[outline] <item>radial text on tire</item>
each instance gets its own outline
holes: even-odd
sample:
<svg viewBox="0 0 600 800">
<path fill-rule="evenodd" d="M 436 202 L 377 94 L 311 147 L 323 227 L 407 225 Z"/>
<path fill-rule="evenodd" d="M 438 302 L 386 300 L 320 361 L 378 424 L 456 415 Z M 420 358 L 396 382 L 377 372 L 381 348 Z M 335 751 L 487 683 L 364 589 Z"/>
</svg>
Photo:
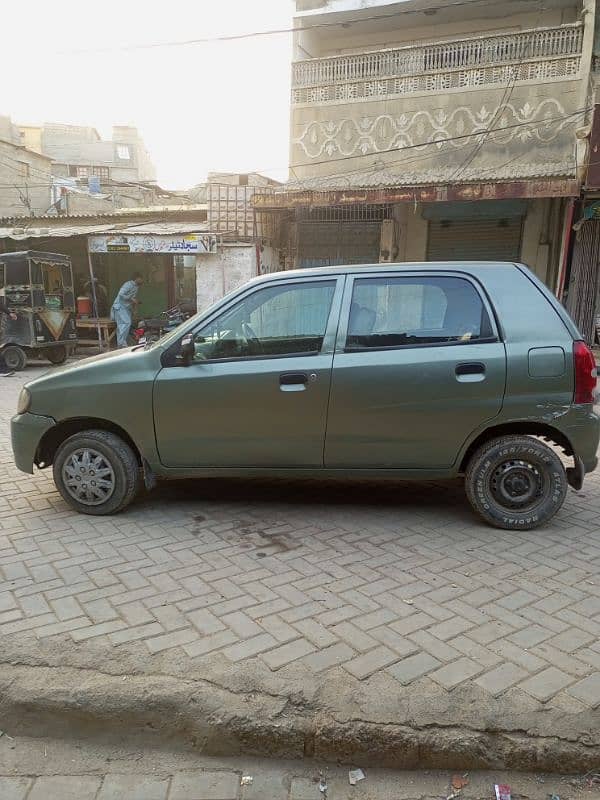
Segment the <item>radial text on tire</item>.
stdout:
<svg viewBox="0 0 600 800">
<path fill-rule="evenodd" d="M 469 501 L 480 516 L 493 526 L 509 530 L 530 530 L 548 522 L 562 506 L 568 487 L 565 469 L 558 455 L 549 447 L 537 439 L 527 436 L 503 436 L 485 443 L 473 455 L 466 470 L 465 487 Z"/>
</svg>

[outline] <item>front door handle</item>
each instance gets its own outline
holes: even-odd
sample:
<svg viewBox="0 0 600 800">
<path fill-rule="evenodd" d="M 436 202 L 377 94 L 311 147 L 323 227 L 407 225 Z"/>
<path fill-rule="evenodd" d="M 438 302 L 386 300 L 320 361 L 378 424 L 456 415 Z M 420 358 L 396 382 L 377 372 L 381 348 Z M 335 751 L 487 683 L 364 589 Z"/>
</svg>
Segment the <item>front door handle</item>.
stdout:
<svg viewBox="0 0 600 800">
<path fill-rule="evenodd" d="M 477 382 L 485 380 L 485 365 L 480 362 L 464 362 L 456 365 L 455 370 L 456 379 L 460 382 Z"/>
<path fill-rule="evenodd" d="M 480 362 L 464 362 L 456 365 L 455 372 L 457 376 L 462 375 L 471 375 L 485 373 L 485 365 Z"/>
<path fill-rule="evenodd" d="M 292 372 L 288 373 L 284 373 L 280 374 L 280 386 L 306 385 L 309 379 L 308 374 L 303 372 Z"/>
</svg>

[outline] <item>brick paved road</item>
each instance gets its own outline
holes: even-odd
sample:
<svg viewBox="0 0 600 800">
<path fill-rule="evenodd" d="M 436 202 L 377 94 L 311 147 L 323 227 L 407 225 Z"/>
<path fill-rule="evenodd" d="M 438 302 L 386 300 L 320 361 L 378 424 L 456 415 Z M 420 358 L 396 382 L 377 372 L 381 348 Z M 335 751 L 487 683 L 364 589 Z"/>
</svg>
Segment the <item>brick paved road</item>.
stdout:
<svg viewBox="0 0 600 800">
<path fill-rule="evenodd" d="M 360 681 L 382 670 L 404 686 L 423 677 L 448 690 L 470 681 L 496 696 L 516 686 L 533 698 L 575 711 L 600 704 L 600 474 L 589 477 L 581 495 L 570 492 L 563 510 L 547 528 L 533 533 L 501 532 L 480 524 L 470 511 L 459 484 L 400 485 L 237 482 L 200 482 L 163 487 L 122 515 L 111 518 L 90 518 L 72 513 L 57 494 L 47 471 L 31 477 L 18 473 L 12 465 L 6 421 L 13 412 L 20 384 L 38 370 L 29 371 L 0 385 L 0 519 L 0 635 L 34 633 L 40 639 L 67 634 L 76 644 L 91 641 L 110 650 L 134 643 L 146 653 L 176 659 L 222 658 L 241 667 L 248 658 L 272 672 L 300 666 L 315 673 L 339 668 Z"/>
</svg>

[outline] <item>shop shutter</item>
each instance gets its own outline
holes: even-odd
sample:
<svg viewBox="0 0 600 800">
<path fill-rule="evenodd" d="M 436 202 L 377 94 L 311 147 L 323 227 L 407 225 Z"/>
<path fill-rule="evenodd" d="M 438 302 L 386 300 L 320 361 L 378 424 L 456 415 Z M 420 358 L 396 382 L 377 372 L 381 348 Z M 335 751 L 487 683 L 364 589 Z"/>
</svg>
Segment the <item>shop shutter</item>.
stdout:
<svg viewBox="0 0 600 800">
<path fill-rule="evenodd" d="M 594 342 L 597 322 L 596 317 L 596 306 L 600 284 L 599 264 L 600 260 L 600 220 L 591 219 L 585 222 L 576 234 L 572 258 L 570 280 L 566 307 L 586 341 L 590 344 Z"/>
<path fill-rule="evenodd" d="M 473 219 L 433 220 L 429 222 L 427 257 L 429 261 L 482 260 L 518 261 L 520 257 L 522 226 L 522 218 L 514 216 L 501 219 Z"/>
</svg>

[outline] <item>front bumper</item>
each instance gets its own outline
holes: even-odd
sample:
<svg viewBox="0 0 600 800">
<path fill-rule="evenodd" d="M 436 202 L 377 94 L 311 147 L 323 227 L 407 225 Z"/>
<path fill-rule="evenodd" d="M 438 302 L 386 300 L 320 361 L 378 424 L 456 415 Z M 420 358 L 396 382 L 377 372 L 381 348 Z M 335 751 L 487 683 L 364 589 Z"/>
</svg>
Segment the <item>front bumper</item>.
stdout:
<svg viewBox="0 0 600 800">
<path fill-rule="evenodd" d="M 49 417 L 28 413 L 13 416 L 11 423 L 11 437 L 13 453 L 16 466 L 21 471 L 32 474 L 36 452 L 41 439 L 46 432 L 56 425 L 55 420 Z"/>
</svg>

